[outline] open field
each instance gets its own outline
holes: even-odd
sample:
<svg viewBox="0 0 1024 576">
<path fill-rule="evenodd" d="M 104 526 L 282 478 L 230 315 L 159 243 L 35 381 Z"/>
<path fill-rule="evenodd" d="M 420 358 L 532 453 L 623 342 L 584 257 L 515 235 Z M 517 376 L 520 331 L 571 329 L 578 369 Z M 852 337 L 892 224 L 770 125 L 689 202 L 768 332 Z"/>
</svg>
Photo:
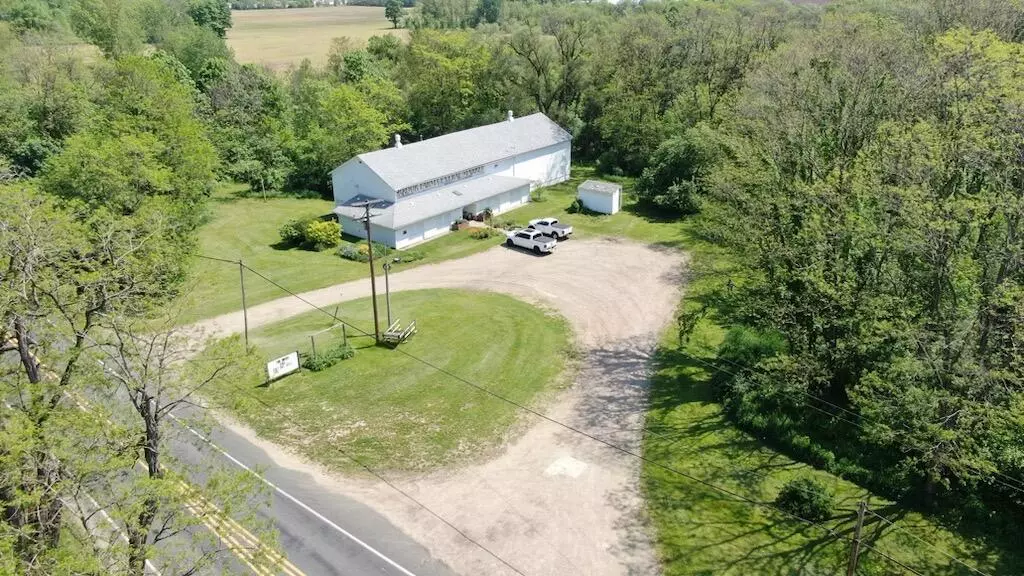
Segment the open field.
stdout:
<svg viewBox="0 0 1024 576">
<path fill-rule="evenodd" d="M 232 413 L 259 433 L 333 469 L 352 470 L 353 464 L 335 448 L 341 448 L 373 467 L 417 472 L 485 455 L 500 443 L 518 416 L 513 407 L 493 401 L 400 352 L 373 345 L 372 337 L 351 337 L 349 343 L 358 349 L 355 356 L 321 372 L 300 371 L 262 388 L 265 360 L 295 350 L 310 351 L 308 335 L 332 326 L 332 319 L 315 311 L 255 330 L 251 337 L 257 348 L 244 368 L 206 394 L 216 403 L 228 406 Z M 510 297 L 488 292 L 453 290 L 424 290 L 392 294 L 392 306 L 405 322 L 415 319 L 420 332 L 401 347 L 407 352 L 521 402 L 530 403 L 549 390 L 563 370 L 570 341 L 568 326 L 563 319 Z M 338 315 L 365 329 L 373 325 L 368 298 L 342 303 Z M 343 338 L 339 329 L 318 336 L 316 345 L 320 351 Z M 290 421 L 304 423 L 299 431 Z"/>
<path fill-rule="evenodd" d="M 384 19 L 384 7 L 348 6 L 232 11 L 233 25 L 227 36 L 227 42 L 239 62 L 263 64 L 277 70 L 282 70 L 307 58 L 317 65 L 324 64 L 333 38 L 350 37 L 357 45 L 362 45 L 372 35 L 393 34 L 403 39 L 407 38 L 407 31 L 403 29 L 394 30 L 390 21 Z"/>
</svg>

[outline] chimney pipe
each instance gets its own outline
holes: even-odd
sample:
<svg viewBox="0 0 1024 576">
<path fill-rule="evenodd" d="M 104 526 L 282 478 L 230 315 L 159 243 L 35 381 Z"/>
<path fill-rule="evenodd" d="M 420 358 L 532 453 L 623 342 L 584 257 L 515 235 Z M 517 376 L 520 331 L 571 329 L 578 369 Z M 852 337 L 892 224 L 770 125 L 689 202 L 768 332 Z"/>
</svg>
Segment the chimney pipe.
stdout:
<svg viewBox="0 0 1024 576">
<path fill-rule="evenodd" d="M 513 122 L 514 119 L 513 112 L 512 110 L 508 110 L 507 113 L 507 121 L 509 122 Z"/>
<path fill-rule="evenodd" d="M 400 134 L 395 133 L 394 138 L 394 147 L 397 148 L 401 148 L 402 144 Z"/>
</svg>

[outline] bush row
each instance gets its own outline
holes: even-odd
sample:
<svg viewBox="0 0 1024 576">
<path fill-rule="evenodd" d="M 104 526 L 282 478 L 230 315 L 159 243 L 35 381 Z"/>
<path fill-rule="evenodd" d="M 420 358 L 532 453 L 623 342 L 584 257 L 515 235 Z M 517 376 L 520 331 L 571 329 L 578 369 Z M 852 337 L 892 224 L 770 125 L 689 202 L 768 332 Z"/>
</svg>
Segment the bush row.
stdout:
<svg viewBox="0 0 1024 576">
<path fill-rule="evenodd" d="M 311 371 L 318 372 L 329 368 L 343 360 L 351 358 L 355 355 L 355 350 L 347 343 L 341 343 L 330 348 L 323 352 L 307 355 L 302 362 L 302 367 Z"/>
<path fill-rule="evenodd" d="M 421 251 L 413 250 L 407 250 L 399 251 L 391 248 L 381 243 L 374 242 L 372 247 L 373 251 L 373 259 L 383 261 L 386 259 L 394 264 L 410 263 L 421 260 L 427 255 Z M 342 258 L 358 262 L 365 263 L 369 261 L 370 251 L 370 246 L 365 240 L 354 244 L 348 244 L 339 249 L 338 254 Z"/>
</svg>

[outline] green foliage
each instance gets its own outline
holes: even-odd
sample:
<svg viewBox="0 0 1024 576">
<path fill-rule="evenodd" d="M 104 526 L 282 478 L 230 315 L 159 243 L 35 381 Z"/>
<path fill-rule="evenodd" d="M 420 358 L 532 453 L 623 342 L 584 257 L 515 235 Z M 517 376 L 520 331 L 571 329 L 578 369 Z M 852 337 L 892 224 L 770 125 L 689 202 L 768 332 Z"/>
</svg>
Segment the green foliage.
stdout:
<svg viewBox="0 0 1024 576">
<path fill-rule="evenodd" d="M 1024 94 L 1014 78 L 1023 73 L 1021 45 L 1002 41 L 990 32 L 952 31 L 929 40 L 917 37 L 891 21 L 848 16 L 849 20 L 825 21 L 819 31 L 775 52 L 737 97 L 735 118 L 724 128 L 729 155 L 704 181 L 708 188 L 709 228 L 742 255 L 748 283 L 721 297 L 729 320 L 785 339 L 769 360 L 743 352 L 743 345 L 720 350 L 737 358 L 721 389 L 726 408 L 737 421 L 815 464 L 853 477 L 890 495 L 909 494 L 923 505 L 955 507 L 968 516 L 981 500 L 992 510 L 1020 513 L 1019 500 L 991 479 L 1021 473 L 1022 444 L 1006 435 L 1021 395 L 1020 354 L 1022 335 L 1011 320 L 1021 307 L 1021 263 L 1007 254 L 1022 252 L 1015 181 L 1022 170 L 1014 155 L 1024 148 L 1017 128 Z M 804 398 L 819 398 L 848 412 L 841 421 L 804 407 Z"/>
<path fill-rule="evenodd" d="M 82 0 L 71 4 L 70 15 L 71 24 L 76 34 L 99 47 L 108 58 L 136 52 L 140 49 L 145 38 L 144 30 L 136 24 L 135 5 L 129 0 Z"/>
<path fill-rule="evenodd" d="M 493 23 L 497 22 L 501 14 L 502 4 L 502 0 L 479 0 L 476 9 L 476 17 L 477 23 Z"/>
<path fill-rule="evenodd" d="M 722 154 L 721 148 L 716 144 L 717 134 L 705 123 L 685 131 L 681 137 L 667 139 L 658 146 L 636 184 L 636 194 L 641 203 L 669 213 L 692 214 L 699 211 L 701 200 L 707 193 L 704 177 L 712 169 Z"/>
<path fill-rule="evenodd" d="M 306 244 L 316 251 L 320 251 L 337 246 L 340 242 L 341 226 L 337 221 L 331 220 L 315 220 L 307 224 L 304 231 L 304 237 Z"/>
<path fill-rule="evenodd" d="M 411 123 L 415 131 L 428 137 L 500 120 L 507 102 L 502 93 L 504 71 L 488 46 L 479 39 L 466 32 L 442 32 L 418 29 L 413 31 L 405 57 L 396 72 L 405 85 L 411 116 Z"/>
<path fill-rule="evenodd" d="M 308 224 L 316 220 L 315 218 L 307 218 L 303 219 L 293 219 L 288 221 L 279 229 L 279 233 L 281 241 L 286 244 L 295 245 L 301 244 L 305 239 L 305 235 Z"/>
<path fill-rule="evenodd" d="M 504 232 L 500 229 L 491 227 L 480 227 L 471 229 L 469 236 L 474 239 L 481 240 L 500 236 L 504 236 Z"/>
<path fill-rule="evenodd" d="M 385 17 L 393 23 L 393 27 L 397 29 L 399 22 L 403 17 L 405 12 L 403 5 L 402 0 L 387 0 L 385 7 Z"/>
<path fill-rule="evenodd" d="M 833 494 L 820 482 L 808 477 L 799 477 L 787 482 L 779 492 L 775 500 L 775 505 L 779 508 L 796 516 L 814 522 L 821 522 L 831 517 L 834 504 Z"/>
<path fill-rule="evenodd" d="M 338 251 L 339 256 L 345 259 L 364 263 L 369 261 L 370 251 L 369 245 L 364 241 L 354 244 L 347 244 Z M 383 244 L 374 242 L 372 246 L 374 259 L 383 259 L 390 253 L 392 249 Z"/>
<path fill-rule="evenodd" d="M 422 260 L 426 257 L 426 253 L 418 250 L 407 249 L 397 253 L 398 262 L 395 264 L 410 263 Z"/>
<path fill-rule="evenodd" d="M 218 79 L 219 75 L 211 74 L 211 66 L 225 68 L 223 64 L 216 63 L 231 61 L 231 54 L 223 40 L 216 32 L 207 28 L 194 25 L 189 25 L 176 28 L 168 34 L 164 40 L 160 42 L 159 47 L 171 54 L 183 64 L 198 87 L 205 87 L 206 83 Z"/>
<path fill-rule="evenodd" d="M 227 31 L 232 26 L 229 3 L 218 0 L 189 0 L 187 10 L 189 16 L 196 25 L 211 30 L 221 38 L 225 37 Z"/>
<path fill-rule="evenodd" d="M 355 356 L 355 349 L 347 343 L 339 343 L 322 352 L 312 353 L 305 356 L 302 362 L 302 367 L 313 372 L 319 372 L 329 368 L 344 360 L 350 359 Z"/>
<path fill-rule="evenodd" d="M 298 188 L 304 188 L 326 192 L 330 190 L 329 172 L 335 167 L 354 155 L 379 148 L 386 142 L 394 127 L 389 123 L 387 115 L 373 107 L 359 90 L 349 85 L 332 86 L 329 82 L 311 77 L 299 77 L 294 92 L 293 100 L 298 104 L 294 120 L 295 133 L 298 138 L 291 151 L 291 158 L 295 168 L 289 179 L 290 186 Z"/>
<path fill-rule="evenodd" d="M 340 243 L 341 225 L 333 219 L 326 220 L 318 218 L 289 219 L 279 230 L 279 234 L 282 244 L 302 247 L 309 250 L 320 251 L 336 246 Z"/>
<path fill-rule="evenodd" d="M 383 61 L 394 62 L 398 60 L 402 46 L 402 42 L 395 36 L 390 34 L 371 36 L 367 42 L 367 52 L 377 59 Z"/>
<path fill-rule="evenodd" d="M 210 188 L 216 157 L 203 126 L 195 117 L 193 94 L 190 88 L 181 84 L 168 66 L 154 59 L 132 56 L 119 59 L 102 77 L 103 85 L 96 101 L 101 113 L 87 130 L 69 138 L 63 151 L 50 159 L 42 175 L 41 183 L 46 191 L 66 197 L 81 199 L 93 208 L 103 207 L 120 214 L 132 214 L 140 210 L 147 198 L 166 197 L 187 230 L 195 228 L 201 217 L 201 205 Z"/>
</svg>

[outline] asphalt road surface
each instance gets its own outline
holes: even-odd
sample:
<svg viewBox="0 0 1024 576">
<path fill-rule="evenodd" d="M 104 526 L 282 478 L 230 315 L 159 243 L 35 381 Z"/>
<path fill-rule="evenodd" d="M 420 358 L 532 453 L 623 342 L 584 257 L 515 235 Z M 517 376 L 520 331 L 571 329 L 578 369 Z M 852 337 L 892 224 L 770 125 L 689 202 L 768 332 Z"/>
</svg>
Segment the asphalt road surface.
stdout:
<svg viewBox="0 0 1024 576">
<path fill-rule="evenodd" d="M 260 515 L 271 520 L 279 533 L 279 542 L 289 561 L 304 574 L 310 576 L 330 575 L 349 576 L 377 575 L 414 576 L 454 576 L 454 572 L 432 557 L 426 549 L 414 541 L 373 510 L 355 501 L 333 494 L 328 496 L 310 475 L 276 467 L 265 452 L 230 430 L 217 426 L 208 438 L 221 452 L 201 440 L 200 432 L 186 433 L 182 438 L 189 437 L 193 440 L 174 442 L 174 456 L 191 466 L 204 462 L 198 469 L 208 468 L 214 459 L 229 467 L 245 466 L 260 471 L 263 478 L 273 485 L 271 506 Z"/>
</svg>

